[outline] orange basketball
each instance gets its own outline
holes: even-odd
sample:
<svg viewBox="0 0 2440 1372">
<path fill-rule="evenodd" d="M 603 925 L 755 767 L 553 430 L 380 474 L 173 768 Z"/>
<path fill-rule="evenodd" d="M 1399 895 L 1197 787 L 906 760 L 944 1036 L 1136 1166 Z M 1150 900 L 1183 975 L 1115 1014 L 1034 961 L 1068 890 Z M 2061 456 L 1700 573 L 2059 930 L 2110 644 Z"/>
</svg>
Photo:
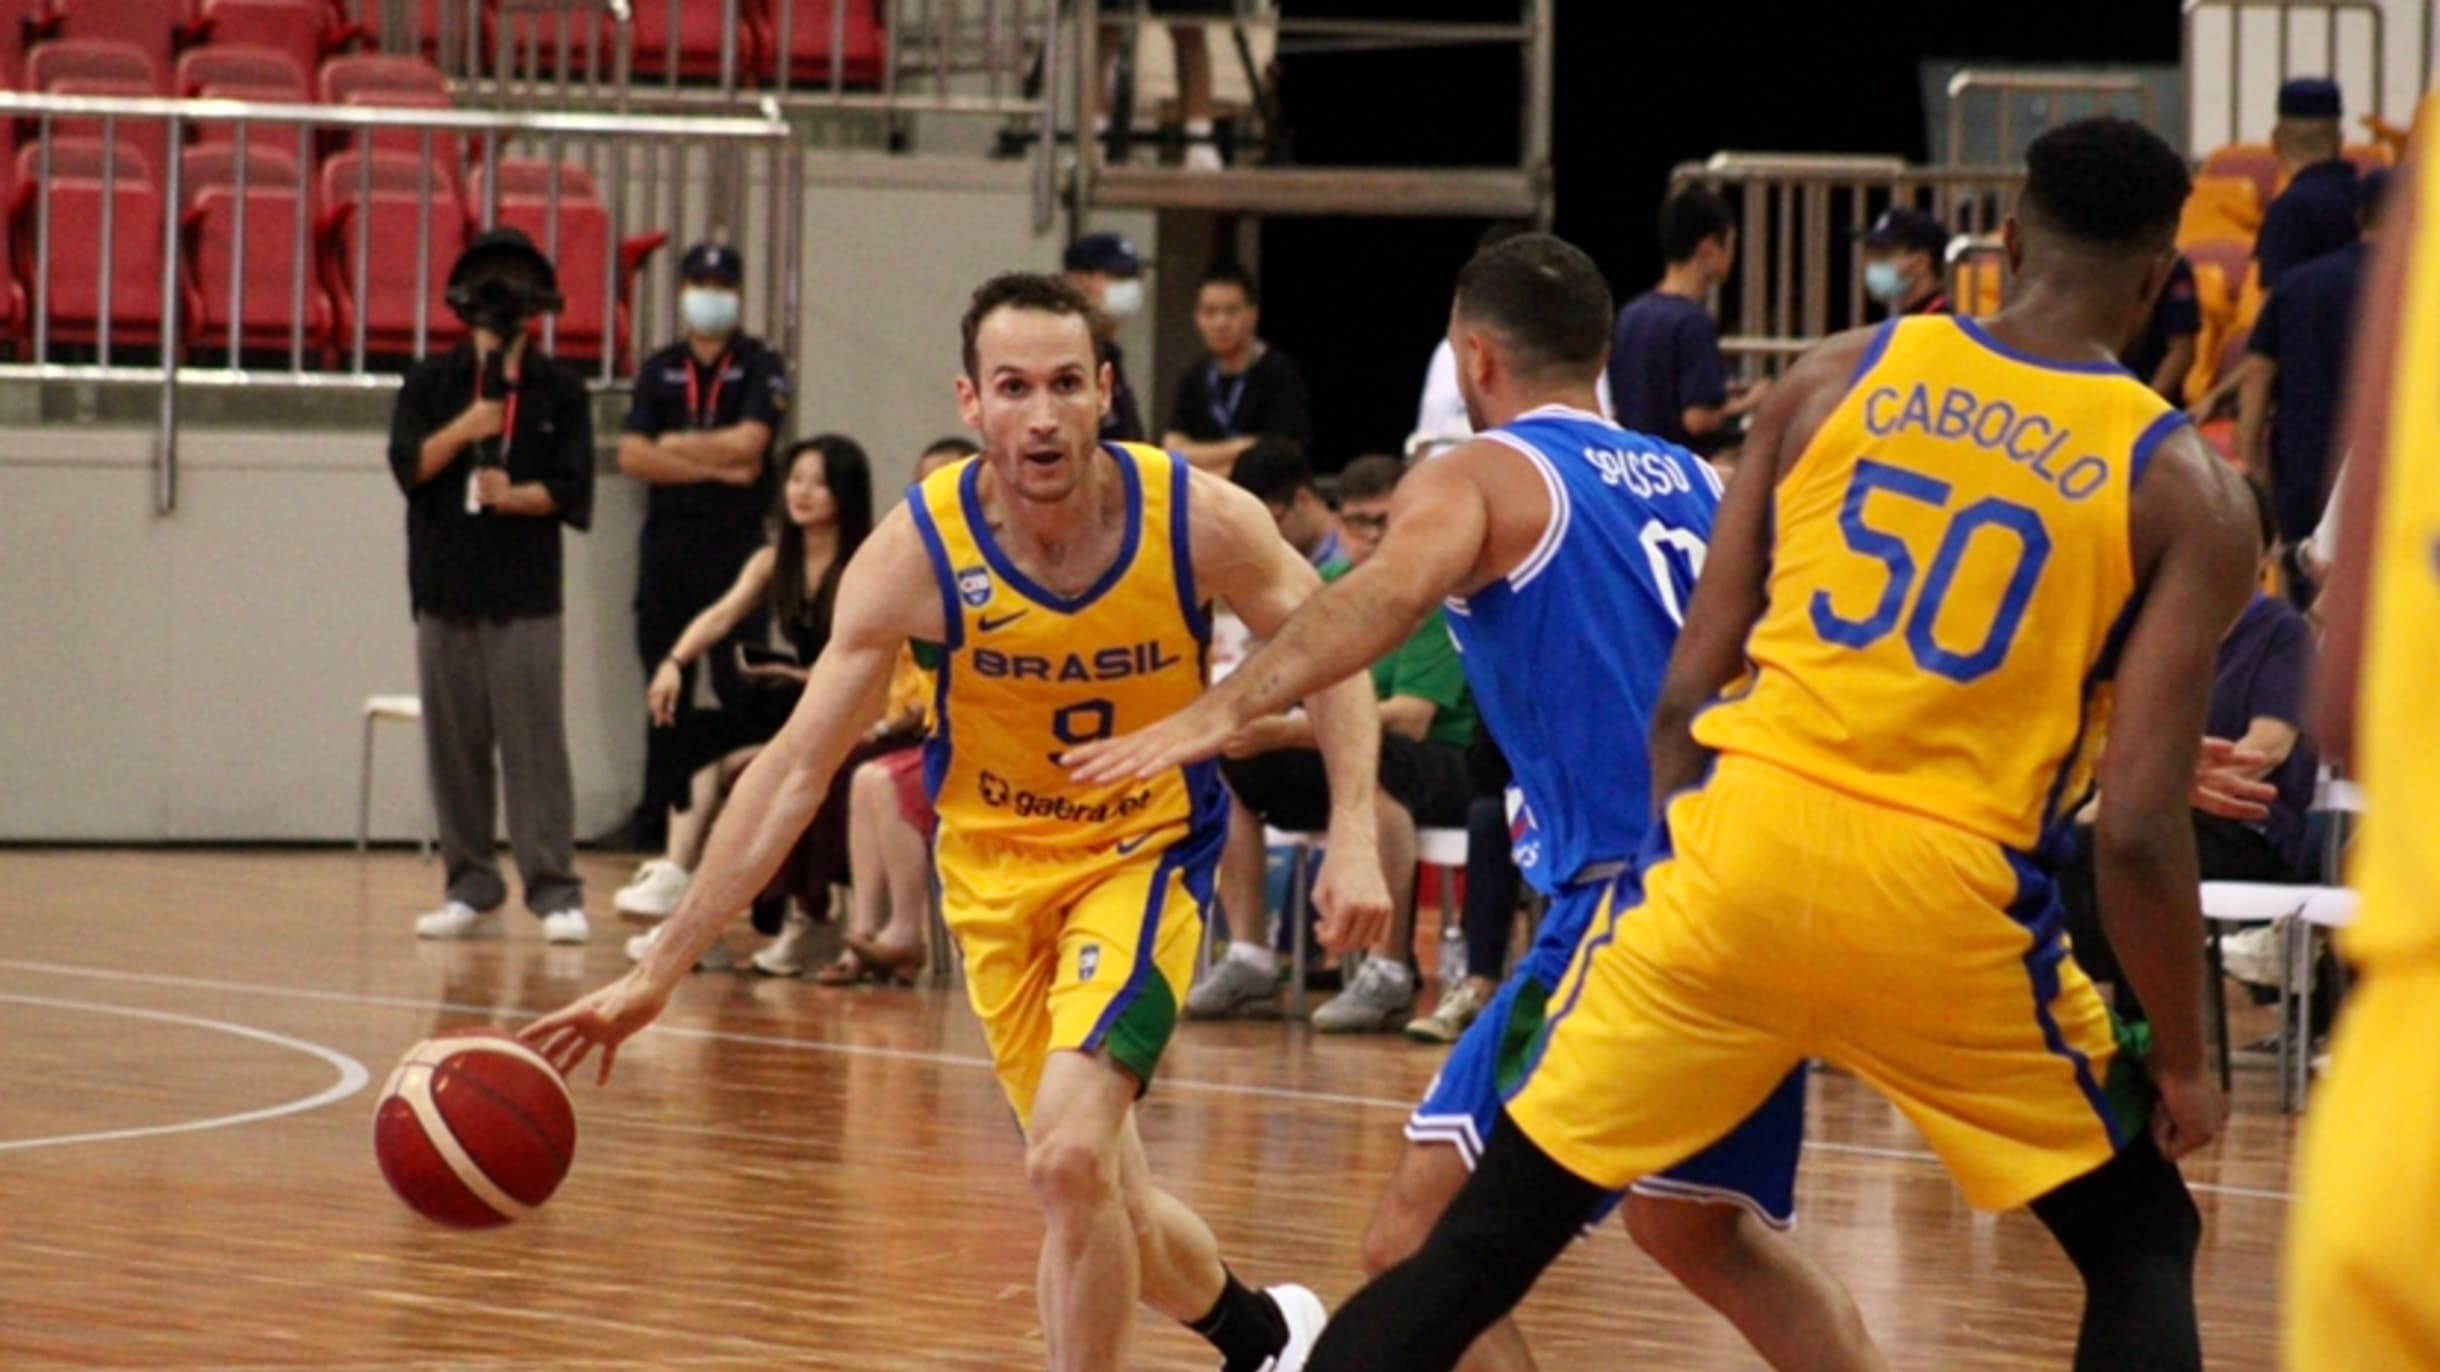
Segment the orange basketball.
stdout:
<svg viewBox="0 0 2440 1372">
<path fill-rule="evenodd" d="M 549 1199 L 572 1163 L 576 1132 L 572 1103 L 560 1074 L 536 1052 L 497 1029 L 448 1032 L 417 1044 L 406 1053 L 384 1088 L 375 1116 L 375 1152 L 390 1188 L 411 1208 L 435 1222 L 462 1228 L 492 1228 L 526 1216 Z"/>
</svg>

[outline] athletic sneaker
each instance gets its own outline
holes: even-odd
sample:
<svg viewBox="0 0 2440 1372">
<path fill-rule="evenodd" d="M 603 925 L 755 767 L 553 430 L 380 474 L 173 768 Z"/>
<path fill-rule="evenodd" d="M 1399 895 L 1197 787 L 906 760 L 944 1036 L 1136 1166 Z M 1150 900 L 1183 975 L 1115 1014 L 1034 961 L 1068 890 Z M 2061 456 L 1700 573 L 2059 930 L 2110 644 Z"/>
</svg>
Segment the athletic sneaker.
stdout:
<svg viewBox="0 0 2440 1372">
<path fill-rule="evenodd" d="M 1444 992 L 1433 1014 L 1414 1019 L 1405 1026 L 1405 1035 L 1417 1043 L 1453 1044 L 1481 1014 L 1490 999 L 1474 980 L 1466 980 Z"/>
<path fill-rule="evenodd" d="M 693 970 L 701 972 L 717 972 L 734 970 L 735 958 L 724 936 L 713 943 L 698 959 Z M 663 925 L 629 939 L 624 949 L 631 961 L 640 964 L 649 958 L 657 937 L 669 926 Z"/>
<path fill-rule="evenodd" d="M 691 881 L 691 873 L 666 858 L 655 858 L 642 863 L 629 883 L 615 894 L 613 900 L 614 909 L 620 914 L 648 918 L 665 918 L 674 912 Z"/>
<path fill-rule="evenodd" d="M 463 902 L 451 900 L 438 910 L 419 916 L 415 925 L 417 936 L 422 939 L 449 940 L 493 939 L 501 937 L 503 932 L 500 918 L 496 912 L 479 912 Z"/>
<path fill-rule="evenodd" d="M 1191 1019 L 1224 1019 L 1238 1016 L 1273 999 L 1277 994 L 1279 982 L 1276 970 L 1267 971 L 1245 959 L 1229 955 L 1212 965 L 1190 990 L 1185 1007 L 1186 1016 Z"/>
<path fill-rule="evenodd" d="M 542 917 L 542 926 L 546 942 L 553 944 L 582 944 L 589 941 L 591 932 L 588 918 L 581 908 L 568 908 Z"/>
<path fill-rule="evenodd" d="M 1369 1033 L 1392 1032 L 1404 1024 L 1413 1009 L 1416 993 L 1413 975 L 1400 963 L 1370 955 L 1342 993 L 1315 1009 L 1311 1017 L 1314 1028 L 1323 1033 Z"/>
<path fill-rule="evenodd" d="M 1264 1294 L 1270 1297 L 1282 1315 L 1288 1330 L 1288 1342 L 1281 1352 L 1265 1362 L 1257 1372 L 1301 1372 L 1323 1332 L 1328 1318 L 1327 1310 L 1314 1292 L 1299 1284 L 1281 1284 L 1266 1288 Z"/>
<path fill-rule="evenodd" d="M 777 977 L 797 977 L 810 965 L 814 957 L 815 923 L 803 913 L 791 908 L 784 918 L 782 931 L 774 941 L 752 956 L 751 965 L 756 972 Z"/>
<path fill-rule="evenodd" d="M 2282 984 L 2282 975 L 2287 959 L 2285 922 L 2281 921 L 2222 937 L 2221 942 L 2222 965 L 2228 976 L 2250 985 L 2274 988 Z"/>
</svg>

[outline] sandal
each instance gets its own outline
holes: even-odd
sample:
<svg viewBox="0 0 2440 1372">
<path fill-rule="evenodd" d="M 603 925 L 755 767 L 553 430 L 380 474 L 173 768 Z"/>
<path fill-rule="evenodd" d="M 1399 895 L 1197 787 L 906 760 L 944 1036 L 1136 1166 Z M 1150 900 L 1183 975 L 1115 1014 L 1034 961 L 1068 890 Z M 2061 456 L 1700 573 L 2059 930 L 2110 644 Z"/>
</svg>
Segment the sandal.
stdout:
<svg viewBox="0 0 2440 1372">
<path fill-rule="evenodd" d="M 847 951 L 858 959 L 871 979 L 911 987 L 928 959 L 921 943 L 901 949 L 882 942 L 877 938 L 849 932 L 843 936 Z"/>
</svg>

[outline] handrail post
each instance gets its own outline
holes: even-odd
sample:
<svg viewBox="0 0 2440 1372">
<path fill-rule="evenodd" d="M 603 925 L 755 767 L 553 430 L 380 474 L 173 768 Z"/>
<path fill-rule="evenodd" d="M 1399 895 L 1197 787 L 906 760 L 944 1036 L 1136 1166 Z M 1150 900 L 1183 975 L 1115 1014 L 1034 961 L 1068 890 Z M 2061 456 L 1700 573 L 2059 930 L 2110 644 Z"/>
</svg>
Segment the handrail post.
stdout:
<svg viewBox="0 0 2440 1372">
<path fill-rule="evenodd" d="M 1090 212 L 1094 199 L 1100 148 L 1092 127 L 1096 107 L 1098 63 L 1094 59 L 1094 45 L 1099 28 L 1100 0 L 1079 0 L 1072 40 L 1078 75 L 1073 79 L 1074 117 L 1076 125 L 1075 154 L 1070 208 L 1072 225 L 1080 227 Z M 1055 97 L 1046 85 L 1045 102 L 1055 102 Z M 1129 28 L 1130 40 L 1135 30 Z"/>
<path fill-rule="evenodd" d="M 103 121 L 102 175 L 103 205 L 99 244 L 98 363 L 106 369 L 111 363 L 116 265 L 117 137 L 117 116 L 105 114 Z"/>
<path fill-rule="evenodd" d="M 244 311 L 244 271 L 247 224 L 250 142 L 250 121 L 240 120 L 235 127 L 235 192 L 232 213 L 232 237 L 228 337 L 228 365 L 233 371 L 241 368 L 242 326 Z M 206 324 L 200 317 L 196 322 L 200 331 Z"/>
<path fill-rule="evenodd" d="M 416 246 L 413 356 L 420 361 L 426 356 L 429 336 L 429 294 L 431 266 L 434 186 L 432 167 L 434 152 L 433 131 L 427 127 L 420 133 L 417 237 Z"/>
<path fill-rule="evenodd" d="M 314 164 L 310 155 L 311 125 L 300 123 L 296 126 L 298 178 L 294 233 L 291 302 L 291 371 L 304 373 L 304 341 L 308 314 L 306 280 L 309 259 L 309 222 L 313 206 Z"/>
<path fill-rule="evenodd" d="M 179 315 L 180 216 L 178 208 L 182 186 L 182 119 L 174 112 L 166 120 L 167 153 L 164 177 L 165 199 L 161 317 L 161 355 L 162 378 L 158 418 L 159 428 L 155 468 L 155 512 L 163 517 L 175 512 L 177 497 L 177 403 Z"/>
<path fill-rule="evenodd" d="M 36 255 L 35 310 L 33 338 L 34 361 L 38 366 L 47 363 L 47 351 L 52 264 L 51 241 L 52 236 L 53 144 L 54 120 L 46 110 L 38 120 L 37 186 L 38 210 Z"/>
<path fill-rule="evenodd" d="M 1547 230 L 1555 211 L 1551 189 L 1551 162 L 1554 110 L 1554 44 L 1555 0 L 1528 0 L 1526 19 L 1531 31 L 1525 52 L 1527 105 L 1523 144 L 1525 168 L 1536 186 L 1537 224 Z"/>
</svg>

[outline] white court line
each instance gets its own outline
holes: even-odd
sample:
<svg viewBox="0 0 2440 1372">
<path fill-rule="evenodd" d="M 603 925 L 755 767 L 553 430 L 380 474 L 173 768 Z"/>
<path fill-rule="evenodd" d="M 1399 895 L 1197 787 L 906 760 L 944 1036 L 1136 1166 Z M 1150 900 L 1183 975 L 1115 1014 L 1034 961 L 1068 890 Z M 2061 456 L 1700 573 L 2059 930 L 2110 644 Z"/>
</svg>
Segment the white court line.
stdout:
<svg viewBox="0 0 2440 1372">
<path fill-rule="evenodd" d="M 283 998 L 427 1011 L 441 1011 L 520 1019 L 541 1018 L 540 1011 L 145 973 L 0 958 L 1 969 Z M 644 1033 L 851 1057 L 906 1061 L 989 1070 L 989 1059 L 965 1055 L 735 1033 L 656 1024 Z M 1161 1077 L 1162 1089 L 1411 1112 L 1413 1100 Z M 1940 1166 L 1940 1159 L 1932 1152 L 1807 1140 L 1802 1145 L 1808 1151 Z M 2205 1194 L 2288 1203 L 2294 1198 L 2291 1191 L 2189 1182 L 2189 1190 Z"/>
<path fill-rule="evenodd" d="M 367 1070 L 358 1060 L 324 1046 L 239 1024 L 160 1011 L 34 996 L 0 994 L 0 1001 L 45 1008 L 112 1015 L 204 1029 L 284 1047 L 316 1057 L 338 1069 L 339 1079 L 318 1094 L 255 1110 L 182 1123 L 26 1139 L 0 1140 L 0 1153 L 83 1143 L 111 1142 L 226 1128 L 307 1112 L 350 1097 L 363 1088 L 370 1078 Z"/>
</svg>

